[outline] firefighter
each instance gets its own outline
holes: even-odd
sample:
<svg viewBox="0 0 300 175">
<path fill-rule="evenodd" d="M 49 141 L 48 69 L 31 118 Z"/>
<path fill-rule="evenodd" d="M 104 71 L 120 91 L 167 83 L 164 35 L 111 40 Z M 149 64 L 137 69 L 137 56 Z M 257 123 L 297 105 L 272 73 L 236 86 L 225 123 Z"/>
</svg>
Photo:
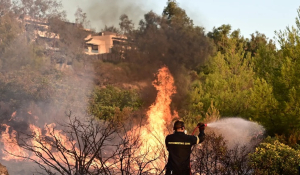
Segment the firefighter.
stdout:
<svg viewBox="0 0 300 175">
<path fill-rule="evenodd" d="M 200 132 L 198 136 L 189 135 L 185 134 L 185 129 L 184 122 L 182 121 L 177 120 L 174 124 L 173 130 L 175 131 L 174 133 L 169 135 L 166 137 L 165 142 L 169 155 L 168 162 L 166 166 L 166 174 L 169 175 L 190 175 L 190 156 L 192 149 L 191 149 L 193 145 L 203 142 L 205 137 L 205 132 L 204 134 L 205 125 L 202 123 L 200 123 L 196 126 L 199 127 L 199 132 Z"/>
</svg>

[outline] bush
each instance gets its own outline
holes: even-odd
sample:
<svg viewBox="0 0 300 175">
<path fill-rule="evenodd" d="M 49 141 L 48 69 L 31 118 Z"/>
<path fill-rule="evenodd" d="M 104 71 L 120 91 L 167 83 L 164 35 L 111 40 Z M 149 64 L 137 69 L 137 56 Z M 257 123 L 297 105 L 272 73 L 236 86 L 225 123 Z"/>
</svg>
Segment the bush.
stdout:
<svg viewBox="0 0 300 175">
<path fill-rule="evenodd" d="M 91 114 L 100 119 L 109 120 L 116 116 L 116 114 L 117 114 L 123 111 L 132 111 L 137 110 L 140 106 L 141 108 L 141 101 L 137 92 L 133 90 L 121 90 L 112 86 L 108 86 L 105 88 L 96 88 L 93 93 L 90 101 L 89 110 L 90 114 Z"/>
<path fill-rule="evenodd" d="M 255 153 L 250 154 L 250 165 L 253 167 L 255 174 L 262 175 L 270 175 L 268 174 L 277 175 L 297 175 L 298 173 L 298 167 L 300 152 L 290 147 L 289 146 L 279 142 L 277 139 L 271 139 L 269 136 L 265 141 L 265 142 L 260 144 L 256 149 Z"/>
<path fill-rule="evenodd" d="M 193 174 L 202 174 L 225 175 L 229 175 L 234 174 L 245 175 L 252 174 L 253 170 L 249 165 L 249 153 L 253 152 L 254 149 L 258 142 L 258 140 L 253 140 L 246 145 L 236 145 L 230 148 L 227 144 L 225 139 L 221 135 L 217 135 L 214 133 L 207 133 L 205 137 L 205 141 L 201 145 L 194 148 L 192 155 L 192 159 L 191 166 Z"/>
</svg>

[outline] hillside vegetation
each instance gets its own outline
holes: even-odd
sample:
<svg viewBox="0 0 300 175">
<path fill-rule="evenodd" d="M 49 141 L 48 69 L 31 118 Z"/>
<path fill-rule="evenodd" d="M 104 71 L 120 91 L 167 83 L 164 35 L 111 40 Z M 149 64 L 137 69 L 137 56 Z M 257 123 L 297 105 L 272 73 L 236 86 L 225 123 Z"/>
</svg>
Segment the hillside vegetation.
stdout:
<svg viewBox="0 0 300 175">
<path fill-rule="evenodd" d="M 163 66 L 167 66 L 174 77 L 177 92 L 173 97 L 171 107 L 178 111 L 180 117 L 190 126 L 189 130 L 199 122 L 212 119 L 214 114 L 223 117 L 240 117 L 261 124 L 266 130 L 266 135 L 270 136 L 251 155 L 251 165 L 257 174 L 269 174 L 265 170 L 267 166 L 271 174 L 297 174 L 297 165 L 299 161 L 300 125 L 300 7 L 294 26 L 276 32 L 276 41 L 269 39 L 259 31 L 255 31 L 249 38 L 242 36 L 239 29 L 234 29 L 228 24 L 217 27 L 207 33 L 203 27 L 194 25 L 183 9 L 179 7 L 175 1 L 168 1 L 161 15 L 151 11 L 145 14 L 136 28 L 126 14 L 120 16 L 120 27 L 105 27 L 105 30 L 110 30 L 127 36 L 127 41 L 114 47 L 111 54 L 118 55 L 117 59 L 111 60 L 100 60 L 84 55 L 84 38 L 90 33 L 83 29 L 88 20 L 85 14 L 79 9 L 76 14 L 76 24 L 70 24 L 65 17 L 60 4 L 54 0 L 25 0 L 12 3 L 8 0 L 0 1 L 0 119 L 3 124 L 11 118 L 11 114 L 15 111 L 21 114 L 31 110 L 41 116 L 47 116 L 47 120 L 51 119 L 52 115 L 63 116 L 65 111 L 71 110 L 76 113 L 84 113 L 102 120 L 116 120 L 123 123 L 129 118 L 136 119 L 144 116 L 144 111 L 155 101 L 156 91 L 151 83 L 157 70 Z M 61 39 L 54 41 L 46 41 L 35 37 L 33 28 L 28 27 L 24 21 L 25 15 L 33 18 L 47 20 L 49 24 L 48 32 L 58 33 Z M 58 53 L 50 50 L 45 45 L 50 43 L 61 49 Z M 280 161 L 277 156 L 282 157 L 287 161 Z M 264 160 L 272 160 L 270 164 Z"/>
</svg>

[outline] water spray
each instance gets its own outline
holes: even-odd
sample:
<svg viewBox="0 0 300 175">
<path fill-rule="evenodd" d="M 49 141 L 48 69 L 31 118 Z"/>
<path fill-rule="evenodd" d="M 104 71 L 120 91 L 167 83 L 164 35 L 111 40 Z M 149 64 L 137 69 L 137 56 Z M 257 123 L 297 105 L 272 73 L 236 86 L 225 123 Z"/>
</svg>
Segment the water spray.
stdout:
<svg viewBox="0 0 300 175">
<path fill-rule="evenodd" d="M 222 135 L 225 140 L 226 140 L 228 147 L 232 148 L 237 145 L 243 146 L 245 145 L 249 145 L 252 140 L 263 138 L 265 130 L 264 127 L 255 122 L 247 120 L 242 118 L 236 117 L 226 117 L 228 118 L 223 118 L 219 120 L 215 121 L 211 123 L 204 124 L 195 128 L 192 134 L 193 135 L 199 127 L 207 127 L 207 126 L 212 129 L 210 130 L 214 132 L 218 135 Z"/>
</svg>

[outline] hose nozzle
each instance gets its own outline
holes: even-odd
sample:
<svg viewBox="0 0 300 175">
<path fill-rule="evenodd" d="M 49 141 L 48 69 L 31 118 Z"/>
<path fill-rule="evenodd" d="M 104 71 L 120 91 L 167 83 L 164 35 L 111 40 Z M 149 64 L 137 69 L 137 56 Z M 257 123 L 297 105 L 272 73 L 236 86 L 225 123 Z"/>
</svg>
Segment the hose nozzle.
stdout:
<svg viewBox="0 0 300 175">
<path fill-rule="evenodd" d="M 207 127 L 207 124 L 203 124 L 202 127 Z"/>
<path fill-rule="evenodd" d="M 207 127 L 207 124 L 201 123 L 200 122 L 197 126 L 198 128 L 201 127 Z"/>
<path fill-rule="evenodd" d="M 198 128 L 201 128 L 199 127 L 203 128 L 207 127 L 207 124 L 202 123 L 198 123 L 197 127 L 196 127 L 192 133 L 193 136 L 195 132 Z"/>
</svg>

